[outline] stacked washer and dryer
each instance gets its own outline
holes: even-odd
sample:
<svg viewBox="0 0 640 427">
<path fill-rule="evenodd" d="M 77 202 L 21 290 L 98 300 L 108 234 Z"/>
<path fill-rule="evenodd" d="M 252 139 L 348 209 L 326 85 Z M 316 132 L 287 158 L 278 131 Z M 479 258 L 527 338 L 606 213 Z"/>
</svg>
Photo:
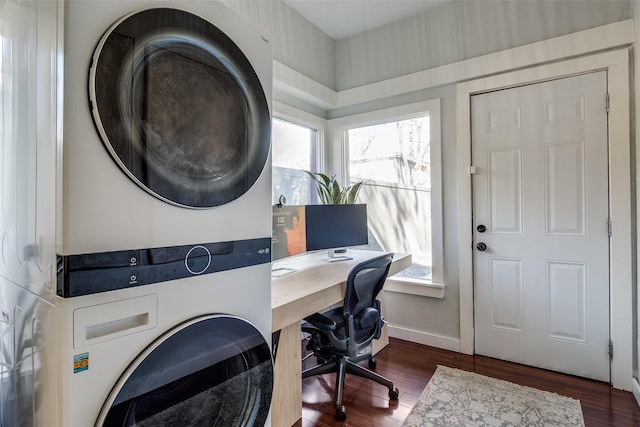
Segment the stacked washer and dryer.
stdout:
<svg viewBox="0 0 640 427">
<path fill-rule="evenodd" d="M 270 259 L 271 214 L 270 127 L 272 60 L 268 37 L 218 1 L 157 1 L 65 1 L 63 178 L 59 232 L 55 341 L 56 367 L 59 379 L 56 418 L 60 426 L 252 426 L 269 425 L 272 387 Z"/>
</svg>

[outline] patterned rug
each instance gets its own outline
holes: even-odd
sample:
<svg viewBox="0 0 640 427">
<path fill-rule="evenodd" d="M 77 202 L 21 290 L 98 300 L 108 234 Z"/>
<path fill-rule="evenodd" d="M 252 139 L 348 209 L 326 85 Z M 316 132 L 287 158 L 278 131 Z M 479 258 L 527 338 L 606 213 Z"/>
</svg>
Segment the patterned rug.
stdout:
<svg viewBox="0 0 640 427">
<path fill-rule="evenodd" d="M 484 376 L 474 373 L 443 366 L 439 366 L 404 423 L 405 427 L 445 426 L 477 426 L 490 427 L 525 426 L 529 427 L 544 426 L 584 426 L 581 406 L 578 400 Z"/>
</svg>

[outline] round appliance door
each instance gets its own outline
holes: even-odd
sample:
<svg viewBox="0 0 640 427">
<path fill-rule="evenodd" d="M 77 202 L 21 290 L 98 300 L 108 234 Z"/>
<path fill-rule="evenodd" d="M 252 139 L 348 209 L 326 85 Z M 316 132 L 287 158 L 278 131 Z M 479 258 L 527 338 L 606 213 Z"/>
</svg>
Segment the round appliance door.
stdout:
<svg viewBox="0 0 640 427">
<path fill-rule="evenodd" d="M 273 364 L 269 347 L 264 338 L 256 328 L 245 320 L 236 317 L 220 315 L 212 315 L 198 318 L 178 326 L 161 337 L 135 360 L 122 376 L 110 394 L 96 425 L 105 427 L 146 426 L 217 426 L 224 427 L 247 426 L 263 426 L 267 418 L 271 401 L 273 386 Z"/>
<path fill-rule="evenodd" d="M 260 81 L 249 61 L 237 45 L 223 32 L 207 20 L 182 10 L 167 8 L 154 8 L 132 14 L 115 23 L 104 35 L 95 50 L 89 76 L 89 93 L 93 118 L 103 143 L 115 161 L 129 177 L 149 193 L 169 203 L 189 208 L 209 208 L 227 203 L 243 195 L 257 180 L 265 165 L 268 156 L 271 133 L 269 107 Z"/>
</svg>

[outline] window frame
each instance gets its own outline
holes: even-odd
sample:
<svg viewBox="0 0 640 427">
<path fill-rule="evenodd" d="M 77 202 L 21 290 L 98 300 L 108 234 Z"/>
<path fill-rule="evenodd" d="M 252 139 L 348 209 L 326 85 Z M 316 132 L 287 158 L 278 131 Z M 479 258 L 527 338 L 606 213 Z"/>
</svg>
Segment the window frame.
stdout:
<svg viewBox="0 0 640 427">
<path fill-rule="evenodd" d="M 325 135 L 327 131 L 327 120 L 277 101 L 273 101 L 273 107 L 272 118 L 288 122 L 300 126 L 315 130 L 316 134 L 316 150 L 315 167 L 317 171 L 324 171 L 326 168 L 326 156 Z"/>
<path fill-rule="evenodd" d="M 393 278 L 388 279 L 385 290 L 439 298 L 444 298 L 443 230 L 442 177 L 441 105 L 441 98 L 435 99 L 408 104 L 366 112 L 329 120 L 329 133 L 331 137 L 331 143 L 329 153 L 330 165 L 344 185 L 348 182 L 349 158 L 348 142 L 346 138 L 346 130 L 355 128 L 374 125 L 393 121 L 409 119 L 427 114 L 430 116 L 430 135 L 431 141 L 430 148 L 431 170 L 431 215 L 432 281 Z"/>
</svg>

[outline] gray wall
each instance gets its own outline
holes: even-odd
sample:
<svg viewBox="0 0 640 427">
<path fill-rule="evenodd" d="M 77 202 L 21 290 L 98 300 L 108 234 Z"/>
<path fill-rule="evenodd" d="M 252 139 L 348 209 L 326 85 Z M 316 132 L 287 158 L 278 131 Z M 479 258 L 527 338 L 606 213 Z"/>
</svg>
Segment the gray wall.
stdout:
<svg viewBox="0 0 640 427">
<path fill-rule="evenodd" d="M 318 82 L 330 88 L 335 88 L 335 41 L 287 5 L 281 0 L 260 1 L 256 0 L 220 0 L 225 4 L 252 22 L 270 33 L 271 37 L 274 59 Z"/>
<path fill-rule="evenodd" d="M 540 0 L 536 1 L 492 0 L 467 0 L 446 4 L 427 12 L 336 42 L 336 90 L 342 90 L 494 52 L 630 18 L 632 14 L 628 1 L 622 0 L 605 1 L 599 0 Z"/>
<path fill-rule="evenodd" d="M 220 0 L 225 4 L 259 26 L 271 33 L 274 59 L 334 90 L 342 90 L 486 54 L 630 18 L 633 14 L 628 0 L 463 0 L 447 4 L 418 15 L 338 41 L 333 40 L 281 0 Z"/>
</svg>

